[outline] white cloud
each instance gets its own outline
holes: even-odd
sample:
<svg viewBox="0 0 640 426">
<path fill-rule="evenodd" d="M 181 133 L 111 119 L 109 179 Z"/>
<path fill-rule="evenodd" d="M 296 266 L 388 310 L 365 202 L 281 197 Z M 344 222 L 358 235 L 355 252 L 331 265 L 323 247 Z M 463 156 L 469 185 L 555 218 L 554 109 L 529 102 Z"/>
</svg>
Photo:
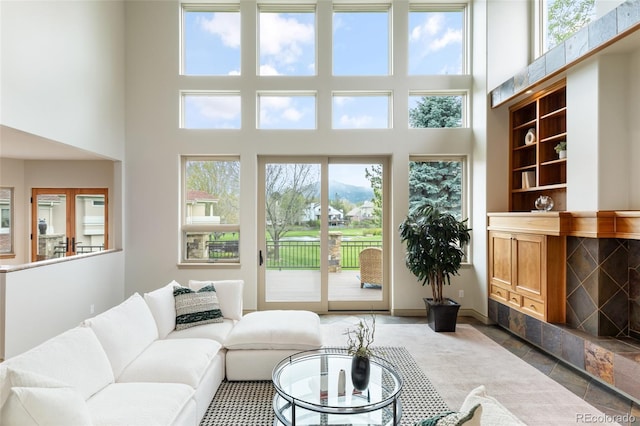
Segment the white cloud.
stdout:
<svg viewBox="0 0 640 426">
<path fill-rule="evenodd" d="M 443 36 L 432 41 L 429 45 L 429 49 L 432 51 L 436 51 L 442 49 L 451 44 L 458 43 L 462 42 L 462 30 L 454 30 L 449 27 Z"/>
<path fill-rule="evenodd" d="M 287 64 L 295 63 L 303 53 L 305 45 L 313 45 L 315 32 L 313 24 L 304 24 L 293 18 L 284 18 L 281 14 L 273 13 L 262 13 L 260 16 L 260 52 L 261 56 L 271 56 L 276 63 Z"/>
<path fill-rule="evenodd" d="M 262 96 L 260 99 L 260 122 L 263 124 L 272 124 L 280 122 L 282 120 L 290 122 L 298 122 L 302 120 L 305 114 L 299 109 L 296 106 L 293 98 L 284 96 Z"/>
<path fill-rule="evenodd" d="M 189 98 L 197 108 L 200 114 L 205 117 L 217 120 L 229 120 L 236 119 L 240 114 L 241 105 L 240 104 L 240 98 L 235 96 L 194 96 Z"/>
<path fill-rule="evenodd" d="M 225 46 L 233 48 L 240 48 L 240 13 L 231 13 L 217 12 L 209 19 L 203 18 L 199 19 L 199 24 L 203 30 L 212 34 L 219 36 Z"/>
<path fill-rule="evenodd" d="M 260 96 L 260 103 L 261 109 L 277 110 L 281 110 L 289 107 L 292 103 L 292 98 L 285 96 Z"/>
<path fill-rule="evenodd" d="M 354 97 L 342 96 L 334 96 L 334 101 L 335 105 L 341 107 L 350 103 L 354 101 Z"/>
<path fill-rule="evenodd" d="M 339 120 L 340 124 L 346 128 L 369 128 L 371 123 L 373 122 L 373 117 L 365 115 L 361 116 L 356 116 L 342 115 Z"/>
<path fill-rule="evenodd" d="M 282 113 L 282 117 L 286 120 L 289 121 L 298 122 L 303 117 L 303 113 L 300 111 L 294 108 L 288 108 Z"/>
<path fill-rule="evenodd" d="M 441 13 L 430 14 L 422 24 L 415 27 L 411 30 L 410 43 L 419 43 L 425 46 L 425 50 L 423 54 L 440 50 L 452 44 L 462 42 L 462 29 L 454 29 L 449 27 L 445 28 L 445 15 Z"/>
<path fill-rule="evenodd" d="M 269 65 L 260 65 L 259 75 L 263 76 L 267 76 L 280 75 L 280 73 L 273 66 Z"/>
<path fill-rule="evenodd" d="M 429 15 L 425 22 L 418 26 L 414 27 L 411 33 L 410 41 L 419 41 L 435 35 L 440 32 L 444 24 L 445 16 L 439 13 Z"/>
</svg>

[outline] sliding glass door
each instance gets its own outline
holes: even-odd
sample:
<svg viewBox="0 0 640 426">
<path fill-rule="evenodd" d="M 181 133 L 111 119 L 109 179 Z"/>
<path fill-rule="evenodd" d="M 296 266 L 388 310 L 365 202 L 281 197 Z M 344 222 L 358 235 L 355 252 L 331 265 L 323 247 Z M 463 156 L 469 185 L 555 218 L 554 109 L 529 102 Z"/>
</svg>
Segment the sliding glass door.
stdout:
<svg viewBox="0 0 640 426">
<path fill-rule="evenodd" d="M 324 312 L 332 310 L 388 310 L 387 255 L 384 250 L 385 210 L 385 158 L 321 157 L 264 157 L 259 159 L 259 254 L 259 309 L 285 309 L 298 308 Z"/>
</svg>

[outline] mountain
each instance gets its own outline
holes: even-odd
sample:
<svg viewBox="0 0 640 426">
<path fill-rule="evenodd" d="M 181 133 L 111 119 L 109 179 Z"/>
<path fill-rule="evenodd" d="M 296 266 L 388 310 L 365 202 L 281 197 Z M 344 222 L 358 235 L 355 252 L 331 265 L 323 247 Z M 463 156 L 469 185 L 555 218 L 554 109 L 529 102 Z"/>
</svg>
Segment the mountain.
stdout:
<svg viewBox="0 0 640 426">
<path fill-rule="evenodd" d="M 332 200 L 336 198 L 336 196 L 341 199 L 345 199 L 354 204 L 360 204 L 365 201 L 373 199 L 373 190 L 369 187 L 356 186 L 336 181 L 329 180 L 329 199 Z"/>
</svg>

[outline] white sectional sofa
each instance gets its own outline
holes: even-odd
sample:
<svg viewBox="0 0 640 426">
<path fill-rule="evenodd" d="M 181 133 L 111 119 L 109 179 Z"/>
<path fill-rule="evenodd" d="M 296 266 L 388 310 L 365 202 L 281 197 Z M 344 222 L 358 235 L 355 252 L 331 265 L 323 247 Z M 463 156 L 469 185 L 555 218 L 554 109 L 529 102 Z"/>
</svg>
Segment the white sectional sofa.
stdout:
<svg viewBox="0 0 640 426">
<path fill-rule="evenodd" d="M 283 330 L 276 327 L 270 333 L 268 324 L 252 325 L 251 313 L 243 323 L 242 300 L 243 281 L 237 280 L 205 282 L 190 282 L 190 286 L 198 289 L 207 284 L 213 284 L 222 316 L 220 322 L 197 325 L 176 331 L 176 309 L 173 293 L 174 282 L 142 296 L 136 293 L 122 303 L 100 314 L 30 350 L 0 364 L 0 424 L 5 426 L 48 425 L 198 425 L 225 375 L 227 349 L 224 345 L 237 325 L 241 325 L 234 341 L 242 343 L 237 349 L 243 353 L 238 362 L 246 359 L 253 372 L 242 380 L 263 379 L 264 372 L 272 370 L 274 357 L 268 350 Z M 273 348 L 290 352 L 321 347 L 318 315 L 298 311 L 280 311 L 268 314 L 275 324 L 287 323 L 283 318 L 292 315 L 304 316 L 303 336 L 287 339 L 287 330 L 281 338 L 292 343 Z M 261 336 L 264 332 L 271 337 L 265 341 L 247 342 L 246 337 Z M 245 351 L 259 349 L 249 357 Z M 236 363 L 235 370 L 244 370 Z"/>
</svg>

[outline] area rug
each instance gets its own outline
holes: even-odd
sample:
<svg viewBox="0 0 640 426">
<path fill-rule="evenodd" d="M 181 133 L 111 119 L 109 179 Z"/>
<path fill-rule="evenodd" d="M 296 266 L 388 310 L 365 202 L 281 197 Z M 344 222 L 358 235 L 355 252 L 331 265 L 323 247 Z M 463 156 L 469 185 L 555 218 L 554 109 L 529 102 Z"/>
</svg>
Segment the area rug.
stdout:
<svg viewBox="0 0 640 426">
<path fill-rule="evenodd" d="M 272 408 L 272 399 L 275 392 L 271 381 L 243 382 L 233 382 L 223 381 L 212 401 L 202 421 L 200 426 L 272 426 L 275 418 Z M 447 405 L 407 350 L 403 347 L 377 347 L 378 353 L 397 368 L 402 376 L 404 382 L 401 396 L 402 408 L 402 414 L 401 425 L 413 425 L 416 421 L 448 410 Z"/>
</svg>

